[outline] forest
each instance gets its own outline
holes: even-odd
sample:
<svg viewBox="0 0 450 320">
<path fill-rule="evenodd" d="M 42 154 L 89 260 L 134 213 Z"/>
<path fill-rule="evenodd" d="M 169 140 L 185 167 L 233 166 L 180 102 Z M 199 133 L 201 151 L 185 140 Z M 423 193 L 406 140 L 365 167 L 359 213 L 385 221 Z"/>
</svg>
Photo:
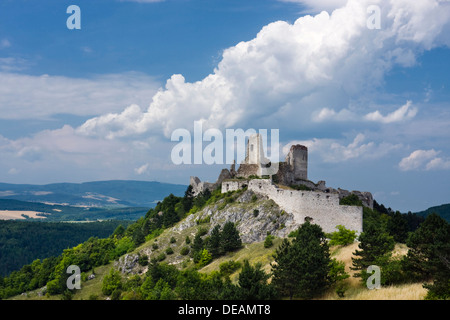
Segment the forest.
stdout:
<svg viewBox="0 0 450 320">
<path fill-rule="evenodd" d="M 62 254 L 63 250 L 77 245 L 85 241 L 91 237 L 108 237 L 119 225 L 128 226 L 133 221 L 124 221 L 114 220 L 101 222 L 79 223 L 45 222 L 34 222 L 11 220 L 0 220 L 0 276 L 5 276 L 15 270 L 19 270 L 22 266 L 30 263 L 36 259 L 41 259 L 58 256 Z"/>
</svg>

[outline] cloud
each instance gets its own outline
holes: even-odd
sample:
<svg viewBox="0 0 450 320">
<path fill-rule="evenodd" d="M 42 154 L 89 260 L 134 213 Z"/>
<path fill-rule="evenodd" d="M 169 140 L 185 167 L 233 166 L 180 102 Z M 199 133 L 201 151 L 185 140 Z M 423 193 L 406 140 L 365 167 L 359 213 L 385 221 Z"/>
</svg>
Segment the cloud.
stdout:
<svg viewBox="0 0 450 320">
<path fill-rule="evenodd" d="M 68 181 L 87 181 L 109 179 L 129 179 L 138 174 L 143 174 L 151 169 L 157 170 L 160 178 L 169 169 L 171 174 L 165 174 L 165 180 L 169 180 L 178 175 L 179 168 L 170 163 L 170 148 L 173 147 L 170 143 L 151 138 L 135 140 L 127 139 L 126 141 L 87 137 L 79 134 L 73 126 L 65 125 L 64 127 L 54 130 L 45 130 L 27 137 L 11 140 L 0 136 L 0 168 L 0 180 L 7 181 L 14 177 L 13 183 L 19 180 L 28 182 L 35 181 L 42 183 Z M 14 175 L 10 168 L 15 168 Z"/>
<path fill-rule="evenodd" d="M 412 152 L 409 156 L 404 158 L 400 161 L 399 166 L 400 170 L 405 171 L 414 170 L 418 169 L 426 163 L 428 162 L 429 163 L 433 161 L 440 152 L 433 149 L 429 149 L 431 150 L 416 150 Z"/>
<path fill-rule="evenodd" d="M 437 0 L 397 1 L 375 1 L 382 10 L 383 29 L 371 30 L 366 27 L 367 9 L 374 1 L 365 0 L 349 0 L 345 6 L 330 13 L 322 12 L 314 16 L 307 15 L 299 18 L 292 24 L 280 20 L 263 27 L 254 39 L 241 42 L 223 51 L 222 59 L 212 74 L 194 83 L 186 82 L 182 75 L 173 75 L 153 97 L 148 107 L 139 110 L 133 107 L 122 112 L 109 113 L 90 119 L 78 130 L 87 136 L 120 137 L 148 133 L 170 137 L 171 132 L 178 128 L 192 129 L 194 120 L 203 120 L 206 127 L 224 128 L 236 126 L 245 127 L 259 125 L 264 121 L 272 123 L 276 119 L 283 122 L 283 127 L 289 130 L 310 125 L 310 120 L 322 121 L 334 116 L 341 120 L 362 118 L 358 113 L 345 109 L 338 112 L 334 111 L 338 105 L 348 105 L 352 101 L 364 100 L 368 92 L 374 93 L 382 85 L 385 74 L 397 64 L 404 67 L 414 65 L 416 58 L 421 52 L 443 44 L 450 44 L 446 31 L 450 20 L 450 6 L 440 5 Z M 389 123 L 413 118 L 418 111 L 410 103 L 386 115 L 377 110 L 366 114 L 366 120 Z M 341 4 L 341 2 L 319 1 L 323 5 Z"/>
<path fill-rule="evenodd" d="M 141 175 L 144 173 L 148 172 L 149 164 L 147 163 L 143 165 L 138 168 L 135 168 L 134 170 L 136 174 Z"/>
<path fill-rule="evenodd" d="M 279 0 L 277 1 L 285 2 L 298 3 L 304 5 L 310 10 L 314 11 L 315 12 L 319 12 L 323 10 L 331 12 L 335 9 L 345 6 L 345 4 L 349 1 L 347 0 Z"/>
<path fill-rule="evenodd" d="M 418 109 L 414 107 L 411 107 L 412 103 L 411 101 L 407 101 L 407 103 L 398 109 L 391 113 L 385 116 L 382 115 L 378 110 L 374 112 L 367 114 L 364 118 L 369 121 L 385 123 L 399 122 L 400 121 L 411 119 L 417 114 Z"/>
<path fill-rule="evenodd" d="M 0 49 L 3 49 L 11 47 L 11 44 L 9 40 L 5 38 L 1 40 L 0 41 Z"/>
<path fill-rule="evenodd" d="M 418 111 L 418 108 L 412 106 L 412 101 L 407 101 L 406 104 L 400 107 L 394 111 L 390 113 L 385 116 L 382 115 L 379 110 L 363 115 L 359 115 L 355 112 L 345 108 L 340 110 L 337 112 L 333 109 L 328 108 L 324 108 L 317 112 L 312 114 L 312 119 L 314 122 L 337 121 L 362 121 L 377 122 L 385 124 L 399 122 L 409 120 L 415 117 Z"/>
<path fill-rule="evenodd" d="M 84 116 L 93 116 L 121 110 L 128 105 L 136 103 L 141 104 L 147 103 L 157 91 L 159 85 L 153 78 L 139 72 L 130 72 L 119 74 L 98 75 L 88 79 L 46 75 L 36 76 L 5 72 L 0 72 L 0 106 L 1 110 L 0 119 L 46 119 L 55 114 L 68 114 Z M 18 67 L 12 67 L 16 61 L 0 59 L 0 70 L 14 69 Z"/>
<path fill-rule="evenodd" d="M 7 57 L 1 58 L 0 56 L 0 72 L 15 72 L 25 70 L 29 66 L 29 62 L 26 60 L 22 58 L 14 57 Z"/>
<path fill-rule="evenodd" d="M 445 159 L 441 158 L 437 157 L 439 158 L 435 158 L 428 162 L 426 166 L 426 170 L 449 170 L 450 168 L 450 159 Z"/>
<path fill-rule="evenodd" d="M 345 144 L 334 139 L 319 139 L 315 138 L 311 140 L 295 141 L 291 141 L 283 147 L 283 153 L 287 154 L 291 145 L 296 144 L 301 144 L 308 147 L 309 152 L 319 155 L 324 162 L 332 163 L 345 162 L 354 159 L 374 159 L 382 157 L 388 154 L 392 151 L 400 148 L 401 144 L 394 144 L 383 142 L 378 144 L 373 141 L 366 142 L 366 135 L 360 133 L 355 136 L 352 142 Z"/>
<path fill-rule="evenodd" d="M 20 171 L 21 170 L 14 168 L 10 168 L 12 169 L 8 170 L 8 174 L 13 175 L 15 175 L 19 173 Z"/>
<path fill-rule="evenodd" d="M 333 109 L 328 108 L 324 108 L 319 111 L 319 112 L 312 115 L 312 120 L 315 122 L 336 121 L 357 121 L 361 118 L 353 112 L 345 108 L 337 112 Z"/>
</svg>

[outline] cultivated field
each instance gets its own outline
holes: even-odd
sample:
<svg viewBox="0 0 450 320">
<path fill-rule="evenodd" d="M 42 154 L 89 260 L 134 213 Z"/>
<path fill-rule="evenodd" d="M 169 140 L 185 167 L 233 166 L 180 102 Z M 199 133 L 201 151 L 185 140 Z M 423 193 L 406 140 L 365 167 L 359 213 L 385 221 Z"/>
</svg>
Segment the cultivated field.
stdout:
<svg viewBox="0 0 450 320">
<path fill-rule="evenodd" d="M 8 220 L 21 219 L 25 219 L 24 215 L 25 216 L 27 216 L 31 218 L 45 219 L 45 216 L 41 216 L 47 213 L 45 213 L 33 211 L 18 211 L 0 210 L 0 220 Z"/>
</svg>

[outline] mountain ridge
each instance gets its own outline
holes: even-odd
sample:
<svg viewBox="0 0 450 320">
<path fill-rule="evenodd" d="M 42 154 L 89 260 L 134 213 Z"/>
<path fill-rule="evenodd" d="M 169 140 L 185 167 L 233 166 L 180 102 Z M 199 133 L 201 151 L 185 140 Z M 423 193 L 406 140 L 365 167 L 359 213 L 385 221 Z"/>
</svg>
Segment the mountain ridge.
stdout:
<svg viewBox="0 0 450 320">
<path fill-rule="evenodd" d="M 153 207 L 157 201 L 161 200 L 170 193 L 178 196 L 183 194 L 186 189 L 186 185 L 168 183 L 153 181 L 125 180 L 105 180 L 103 181 L 94 181 L 78 183 L 72 183 L 68 182 L 39 185 L 35 184 L 20 184 L 0 183 L 0 199 L 11 199 L 23 201 L 76 206 L 99 207 Z"/>
<path fill-rule="evenodd" d="M 447 221 L 450 222 L 450 203 L 446 204 L 443 204 L 431 207 L 422 211 L 416 212 L 414 213 L 418 215 L 425 217 L 432 213 L 436 213 L 437 214 Z"/>
</svg>

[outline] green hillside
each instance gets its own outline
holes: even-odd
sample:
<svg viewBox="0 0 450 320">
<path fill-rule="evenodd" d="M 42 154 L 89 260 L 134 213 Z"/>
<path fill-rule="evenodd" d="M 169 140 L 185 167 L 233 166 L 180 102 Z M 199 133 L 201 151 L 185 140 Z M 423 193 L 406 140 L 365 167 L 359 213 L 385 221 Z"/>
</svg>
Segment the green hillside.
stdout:
<svg viewBox="0 0 450 320">
<path fill-rule="evenodd" d="M 423 211 L 417 212 L 416 213 L 417 215 L 425 217 L 431 214 L 431 213 L 435 213 L 437 214 L 447 221 L 450 222 L 450 204 L 443 204 L 443 205 L 431 207 Z"/>
<path fill-rule="evenodd" d="M 24 265 L 29 264 L 36 259 L 41 259 L 58 256 L 62 254 L 63 250 L 77 245 L 85 241 L 91 237 L 97 237 L 101 238 L 108 237 L 120 225 L 127 227 L 133 221 L 122 221 L 116 220 L 100 222 L 83 223 L 39 222 L 32 223 L 24 221 L 0 221 L 0 276 L 4 276 L 15 270 L 19 270 Z"/>
<path fill-rule="evenodd" d="M 364 231 L 357 242 L 350 241 L 330 247 L 331 240 L 340 241 L 352 233 L 344 229 L 342 234 L 324 234 L 319 226 L 306 222 L 299 226 L 293 224 L 289 214 L 279 208 L 276 203 L 248 190 L 240 190 L 223 194 L 218 190 L 193 197 L 188 188 L 183 198 L 171 194 L 136 222 L 106 238 L 93 238 L 69 249 L 52 261 L 37 261 L 0 280 L 0 297 L 15 299 L 92 299 L 130 300 L 207 299 L 259 299 L 368 299 L 433 299 L 450 297 L 448 274 L 442 261 L 429 254 L 446 254 L 446 244 L 450 243 L 450 225 L 437 215 L 431 214 L 417 227 L 408 230 L 407 216 L 389 210 L 385 212 L 364 208 Z M 369 275 L 365 271 L 368 265 L 378 265 L 382 270 L 379 290 L 369 290 L 365 284 Z M 70 276 L 65 271 L 70 264 L 81 268 L 81 290 L 69 290 L 66 281 Z M 273 264 L 279 266 L 274 272 Z"/>
</svg>

